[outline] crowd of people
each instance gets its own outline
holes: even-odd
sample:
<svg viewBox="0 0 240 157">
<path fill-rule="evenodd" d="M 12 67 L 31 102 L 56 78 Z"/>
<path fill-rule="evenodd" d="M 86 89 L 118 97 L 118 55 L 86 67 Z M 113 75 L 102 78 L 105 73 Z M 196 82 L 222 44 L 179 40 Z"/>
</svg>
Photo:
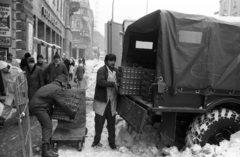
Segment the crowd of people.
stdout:
<svg viewBox="0 0 240 157">
<path fill-rule="evenodd" d="M 61 58 L 59 54 L 55 54 L 53 58 L 53 62 L 48 65 L 45 63 L 42 55 L 37 55 L 37 64 L 34 58 L 27 52 L 19 65 L 9 52 L 6 59 L 0 57 L 0 81 L 1 87 L 0 91 L 2 96 L 5 96 L 4 99 L 0 99 L 4 106 L 3 110 L 0 116 L 0 126 L 3 127 L 5 122 L 9 115 L 14 105 L 14 84 L 17 76 L 24 71 L 25 71 L 28 84 L 29 111 L 31 115 L 35 115 L 40 123 L 42 130 L 42 157 L 58 157 L 58 154 L 50 149 L 50 139 L 52 135 L 52 124 L 51 117 L 53 110 L 53 105 L 56 105 L 62 108 L 65 113 L 73 120 L 77 114 L 73 111 L 65 104 L 61 101 L 63 96 L 63 88 L 67 88 L 69 81 L 73 80 L 78 86 L 80 88 L 85 70 L 85 59 L 78 59 L 78 65 L 75 67 L 75 61 L 72 59 Z M 108 124 L 107 126 L 109 137 L 109 145 L 112 149 L 116 149 L 115 140 L 115 125 L 116 117 L 117 95 L 118 86 L 117 79 L 118 72 L 115 67 L 116 57 L 114 54 L 106 54 L 104 62 L 106 64 L 97 71 L 97 76 L 95 92 L 93 105 L 93 109 L 96 113 L 95 118 L 95 136 L 91 147 L 98 147 L 103 145 L 100 143 L 101 135 L 105 121 L 106 119 Z M 76 77 L 73 79 L 73 74 Z"/>
</svg>

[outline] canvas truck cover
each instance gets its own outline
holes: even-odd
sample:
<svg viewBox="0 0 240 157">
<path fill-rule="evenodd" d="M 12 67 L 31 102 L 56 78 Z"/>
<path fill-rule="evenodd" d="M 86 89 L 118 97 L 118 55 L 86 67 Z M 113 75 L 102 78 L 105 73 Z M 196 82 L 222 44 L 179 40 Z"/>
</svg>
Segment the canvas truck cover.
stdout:
<svg viewBox="0 0 240 157">
<path fill-rule="evenodd" d="M 123 52 L 122 65 L 125 66 L 129 51 L 129 43 L 133 40 L 131 37 L 133 33 L 149 33 L 157 30 L 158 32 L 157 50 L 156 61 L 156 76 L 162 76 L 167 86 L 175 91 L 179 88 L 200 89 L 211 88 L 215 90 L 221 90 L 240 91 L 240 18 L 222 18 L 227 20 L 225 20 L 199 15 L 192 15 L 168 11 L 162 11 L 158 10 L 141 18 L 128 27 L 125 33 L 123 47 Z"/>
</svg>

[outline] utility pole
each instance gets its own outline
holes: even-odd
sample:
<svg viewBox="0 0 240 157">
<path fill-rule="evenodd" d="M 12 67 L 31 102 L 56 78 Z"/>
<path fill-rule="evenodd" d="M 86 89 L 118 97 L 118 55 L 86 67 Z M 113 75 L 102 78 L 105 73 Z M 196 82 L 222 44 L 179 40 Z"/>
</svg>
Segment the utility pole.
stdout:
<svg viewBox="0 0 240 157">
<path fill-rule="evenodd" d="M 146 0 L 146 14 L 148 14 L 148 0 Z"/>
</svg>

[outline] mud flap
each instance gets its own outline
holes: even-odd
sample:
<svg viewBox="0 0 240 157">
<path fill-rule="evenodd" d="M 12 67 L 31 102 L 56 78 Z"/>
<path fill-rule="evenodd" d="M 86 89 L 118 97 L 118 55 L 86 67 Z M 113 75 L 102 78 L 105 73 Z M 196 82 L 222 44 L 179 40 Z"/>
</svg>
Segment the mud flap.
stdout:
<svg viewBox="0 0 240 157">
<path fill-rule="evenodd" d="M 137 133 L 141 133 L 147 114 L 147 110 L 142 107 L 125 96 L 120 96 L 119 103 L 118 101 L 117 111 L 118 113 Z"/>
<path fill-rule="evenodd" d="M 177 113 L 175 113 L 163 112 L 162 115 L 163 124 L 162 127 L 162 134 L 161 132 L 162 140 L 163 138 L 165 144 L 167 144 L 171 145 L 175 142 L 176 128 L 176 117 Z"/>
</svg>

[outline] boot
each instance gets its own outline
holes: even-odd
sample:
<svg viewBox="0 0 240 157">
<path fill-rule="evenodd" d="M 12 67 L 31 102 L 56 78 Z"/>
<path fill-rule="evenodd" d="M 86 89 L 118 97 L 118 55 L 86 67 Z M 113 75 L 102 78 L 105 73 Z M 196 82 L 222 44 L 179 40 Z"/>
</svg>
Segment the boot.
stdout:
<svg viewBox="0 0 240 157">
<path fill-rule="evenodd" d="M 50 150 L 50 146 L 49 143 L 46 143 L 42 144 L 42 157 L 58 157 L 58 154 L 53 152 L 53 151 Z"/>
</svg>

